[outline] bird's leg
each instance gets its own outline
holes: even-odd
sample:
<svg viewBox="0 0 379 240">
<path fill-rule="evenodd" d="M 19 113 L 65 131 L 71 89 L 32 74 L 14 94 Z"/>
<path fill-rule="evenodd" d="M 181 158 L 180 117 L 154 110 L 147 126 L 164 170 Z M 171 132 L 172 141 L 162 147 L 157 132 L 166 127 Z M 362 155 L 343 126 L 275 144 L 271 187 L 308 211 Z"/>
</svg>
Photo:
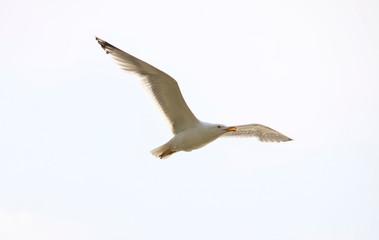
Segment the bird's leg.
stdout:
<svg viewBox="0 0 379 240">
<path fill-rule="evenodd" d="M 165 151 L 161 154 L 159 156 L 160 159 L 164 158 L 176 152 L 176 151 L 171 150 L 167 150 Z"/>
</svg>

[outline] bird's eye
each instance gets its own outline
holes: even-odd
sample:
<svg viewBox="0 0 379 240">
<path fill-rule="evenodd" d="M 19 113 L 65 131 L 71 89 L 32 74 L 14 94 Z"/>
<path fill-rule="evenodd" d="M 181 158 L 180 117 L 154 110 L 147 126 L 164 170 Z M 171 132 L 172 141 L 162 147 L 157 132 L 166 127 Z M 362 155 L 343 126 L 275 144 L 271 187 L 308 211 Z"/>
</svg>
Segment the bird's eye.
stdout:
<svg viewBox="0 0 379 240">
<path fill-rule="evenodd" d="M 216 126 L 219 128 L 221 128 L 221 126 Z"/>
</svg>

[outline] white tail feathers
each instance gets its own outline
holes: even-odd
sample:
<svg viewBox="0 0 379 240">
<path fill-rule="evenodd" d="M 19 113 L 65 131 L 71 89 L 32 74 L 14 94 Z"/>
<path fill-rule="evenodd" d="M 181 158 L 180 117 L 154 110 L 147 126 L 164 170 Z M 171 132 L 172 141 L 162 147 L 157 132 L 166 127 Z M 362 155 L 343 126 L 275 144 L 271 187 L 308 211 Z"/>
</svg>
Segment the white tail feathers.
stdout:
<svg viewBox="0 0 379 240">
<path fill-rule="evenodd" d="M 176 152 L 176 151 L 171 150 L 169 144 L 167 143 L 159 147 L 152 150 L 151 149 L 151 154 L 158 158 L 163 159 L 167 158 L 172 155 L 172 154 Z"/>
<path fill-rule="evenodd" d="M 155 157 L 159 157 L 166 149 L 164 149 L 165 145 L 163 145 L 159 147 L 152 150 L 151 149 L 151 154 L 155 156 Z"/>
</svg>

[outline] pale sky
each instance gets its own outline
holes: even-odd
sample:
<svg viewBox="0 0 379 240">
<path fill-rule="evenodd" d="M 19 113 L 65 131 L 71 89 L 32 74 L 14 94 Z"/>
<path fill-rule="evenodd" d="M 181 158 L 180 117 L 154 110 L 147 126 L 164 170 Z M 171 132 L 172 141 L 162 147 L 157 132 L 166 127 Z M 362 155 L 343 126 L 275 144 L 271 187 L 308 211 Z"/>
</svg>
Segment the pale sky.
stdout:
<svg viewBox="0 0 379 240">
<path fill-rule="evenodd" d="M 187 240 L 201 239 L 326 240 L 379 240 L 379 145 L 377 141 L 379 117 L 379 2 L 375 0 L 337 1 L 101 1 L 4 1 L 0 1 L 0 236 L 2 240 L 99 239 Z M 136 76 L 122 71 L 97 43 L 94 36 L 99 37 L 168 73 L 177 80 L 187 103 L 200 120 L 228 125 L 254 123 L 267 125 L 295 139 L 287 143 L 261 143 L 255 139 L 221 138 L 198 151 L 178 153 L 166 160 L 155 159 L 149 152 L 172 138 L 169 127 Z"/>
</svg>

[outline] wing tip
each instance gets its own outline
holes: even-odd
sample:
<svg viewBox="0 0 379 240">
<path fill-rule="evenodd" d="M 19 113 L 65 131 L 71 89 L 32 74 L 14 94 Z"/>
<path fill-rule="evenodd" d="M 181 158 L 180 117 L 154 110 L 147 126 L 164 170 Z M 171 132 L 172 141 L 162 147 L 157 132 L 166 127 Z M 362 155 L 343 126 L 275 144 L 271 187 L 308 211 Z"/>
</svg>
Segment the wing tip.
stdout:
<svg viewBox="0 0 379 240">
<path fill-rule="evenodd" d="M 105 41 L 101 39 L 96 36 L 95 37 L 96 41 L 98 42 L 101 47 L 105 50 L 106 54 L 109 54 L 110 53 L 107 47 L 107 46 L 111 45 Z"/>
<path fill-rule="evenodd" d="M 278 142 L 288 142 L 293 141 L 293 139 L 286 136 L 284 136 L 286 137 L 277 141 Z"/>
<path fill-rule="evenodd" d="M 258 137 L 259 141 L 264 142 L 277 142 L 275 143 L 286 142 L 292 141 L 294 140 L 286 136 L 280 136 L 279 138 L 275 138 L 262 135 Z"/>
</svg>

